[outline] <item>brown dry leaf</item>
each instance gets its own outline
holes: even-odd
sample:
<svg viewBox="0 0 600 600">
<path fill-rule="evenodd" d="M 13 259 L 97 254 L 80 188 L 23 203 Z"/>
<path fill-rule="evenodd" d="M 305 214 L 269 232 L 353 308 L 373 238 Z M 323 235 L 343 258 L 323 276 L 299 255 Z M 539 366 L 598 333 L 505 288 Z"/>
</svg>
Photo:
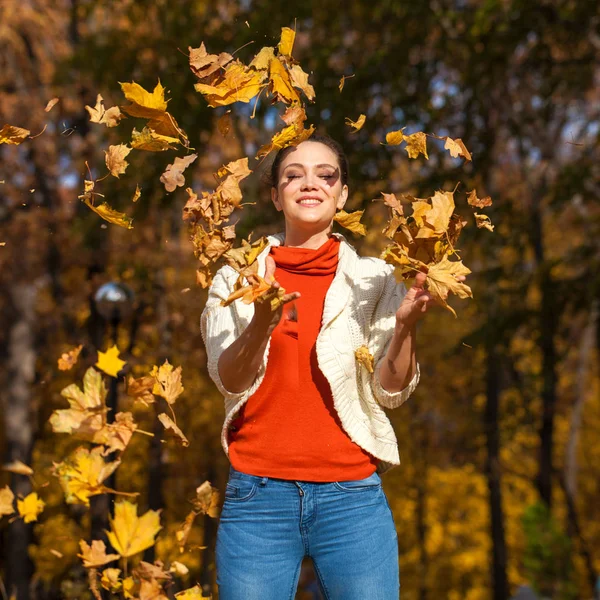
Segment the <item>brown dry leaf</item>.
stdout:
<svg viewBox="0 0 600 600">
<path fill-rule="evenodd" d="M 175 423 L 166 413 L 159 413 L 158 418 L 165 428 L 167 430 L 171 430 L 179 439 L 184 447 L 189 447 L 189 441 L 178 426 Z"/>
<path fill-rule="evenodd" d="M 91 451 L 81 445 L 75 450 L 63 461 L 59 463 L 54 463 L 53 474 L 57 476 L 65 494 L 65 501 L 70 504 L 83 504 L 89 507 L 89 497 L 111 491 L 102 484 L 118 467 L 122 461 L 106 462 L 103 457 L 103 447 L 95 447 Z"/>
<path fill-rule="evenodd" d="M 232 125 L 231 110 L 227 110 L 217 121 L 217 128 L 220 133 L 225 137 L 227 136 L 231 129 Z"/>
<path fill-rule="evenodd" d="M 469 205 L 481 209 L 492 205 L 492 200 L 490 196 L 487 196 L 481 199 L 477 197 L 476 190 L 472 190 L 468 195 L 467 200 Z"/>
<path fill-rule="evenodd" d="M 183 552 L 187 544 L 190 533 L 195 519 L 198 515 L 198 513 L 192 510 L 187 516 L 184 522 L 175 533 L 178 544 L 180 548 L 180 552 Z"/>
<path fill-rule="evenodd" d="M 194 86 L 196 90 L 204 95 L 210 107 L 224 106 L 239 101 L 247 103 L 261 91 L 265 77 L 265 73 L 261 71 L 251 70 L 247 67 L 238 61 L 228 64 L 221 79 L 213 85 L 198 83 Z"/>
<path fill-rule="evenodd" d="M 218 515 L 219 501 L 220 496 L 218 490 L 211 485 L 209 481 L 206 481 L 196 489 L 196 497 L 193 501 L 194 510 L 201 514 L 207 514 L 215 519 Z"/>
<path fill-rule="evenodd" d="M 281 30 L 281 35 L 280 40 L 278 46 L 278 52 L 280 55 L 287 56 L 291 57 L 294 43 L 295 39 L 295 31 L 287 27 L 283 27 Z"/>
<path fill-rule="evenodd" d="M 140 517 L 137 516 L 137 505 L 127 500 L 123 500 L 115 503 L 114 517 L 110 519 L 111 530 L 107 532 L 108 538 L 115 551 L 125 558 L 135 555 L 154 545 L 155 537 L 161 528 L 160 521 L 160 511 L 150 510 Z"/>
<path fill-rule="evenodd" d="M 189 54 L 189 63 L 191 71 L 200 79 L 204 79 L 218 72 L 228 63 L 234 59 L 230 54 L 224 52 L 217 55 L 207 53 L 204 43 L 203 42 L 200 47 L 195 49 L 188 46 Z"/>
<path fill-rule="evenodd" d="M 138 426 L 133 419 L 132 413 L 128 412 L 120 412 L 115 415 L 115 422 L 106 424 L 98 433 L 94 435 L 93 442 L 104 445 L 106 447 L 102 455 L 106 456 L 117 451 L 123 452 L 128 445 L 135 430 L 137 430 Z"/>
<path fill-rule="evenodd" d="M 169 600 L 169 596 L 167 596 L 161 584 L 155 579 L 147 580 L 143 578 L 140 582 L 140 588 L 137 595 L 140 600 Z"/>
<path fill-rule="evenodd" d="M 156 395 L 163 397 L 170 405 L 175 403 L 178 397 L 183 393 L 184 389 L 182 382 L 182 366 L 175 368 L 166 360 L 159 368 L 155 364 L 150 374 L 156 381 L 152 391 Z"/>
<path fill-rule="evenodd" d="M 209 287 L 212 283 L 212 274 L 210 270 L 206 267 L 202 267 L 196 270 L 196 283 L 205 289 Z"/>
<path fill-rule="evenodd" d="M 315 97 L 315 93 L 314 89 L 312 85 L 308 83 L 308 79 L 309 75 L 305 72 L 303 70 L 299 65 L 295 64 L 290 69 L 290 77 L 293 84 L 296 88 L 301 89 L 306 96 L 309 101 L 313 101 Z"/>
<path fill-rule="evenodd" d="M 442 137 L 438 139 L 446 140 L 445 141 L 444 149 L 448 149 L 453 159 L 459 156 L 464 158 L 468 161 L 472 160 L 471 154 L 469 152 L 463 142 L 460 138 L 453 139 L 449 137 Z"/>
<path fill-rule="evenodd" d="M 141 195 L 141 188 L 136 183 L 136 189 L 132 198 L 132 202 L 137 202 Z"/>
<path fill-rule="evenodd" d="M 340 225 L 356 234 L 362 235 L 366 235 L 366 228 L 360 221 L 365 210 L 356 211 L 349 213 L 343 210 L 339 210 L 334 217 L 334 221 L 338 222 Z"/>
<path fill-rule="evenodd" d="M 311 125 L 309 129 L 304 129 L 303 125 L 295 123 L 286 127 L 278 133 L 274 135 L 270 143 L 262 146 L 259 150 L 256 156 L 257 159 L 267 156 L 271 151 L 275 151 L 291 145 L 297 145 L 310 138 L 310 137 L 314 131 L 314 126 Z"/>
<path fill-rule="evenodd" d="M 44 112 L 48 112 L 59 102 L 59 98 L 57 97 L 56 97 L 50 100 L 49 100 L 44 110 L 46 111 Z"/>
<path fill-rule="evenodd" d="M 389 145 L 398 145 L 402 143 L 405 139 L 403 132 L 405 128 L 400 129 L 402 130 L 393 131 L 386 134 L 386 143 Z"/>
<path fill-rule="evenodd" d="M 125 173 L 127 167 L 129 163 L 124 158 L 131 152 L 131 148 L 124 144 L 120 144 L 118 145 L 110 145 L 108 151 L 105 151 L 105 161 L 109 171 L 114 177 L 119 178 L 119 175 Z"/>
<path fill-rule="evenodd" d="M 142 560 L 133 571 L 132 574 L 139 579 L 152 580 L 152 579 L 159 580 L 172 580 L 171 574 L 164 569 L 164 563 L 158 559 L 154 564 Z"/>
<path fill-rule="evenodd" d="M 112 127 L 116 127 L 119 123 L 125 117 L 116 106 L 105 110 L 103 103 L 103 97 L 98 93 L 96 104 L 94 108 L 87 105 L 85 107 L 90 116 L 90 121 L 93 123 L 103 124 L 110 128 Z"/>
<path fill-rule="evenodd" d="M 422 132 L 417 132 L 403 137 L 407 144 L 405 148 L 408 154 L 409 158 L 417 158 L 419 154 L 423 154 L 427 160 L 428 156 L 426 146 L 426 134 Z"/>
<path fill-rule="evenodd" d="M 366 115 L 363 114 L 362 113 L 356 121 L 352 121 L 350 118 L 346 117 L 345 121 L 347 125 L 348 125 L 353 129 L 352 133 L 355 133 L 359 131 L 364 126 L 366 119 Z"/>
<path fill-rule="evenodd" d="M 269 88 L 270 92 L 275 96 L 276 100 L 289 104 L 300 102 L 300 98 L 293 86 L 290 74 L 279 59 L 273 58 L 270 63 L 269 68 L 269 79 L 270 83 Z"/>
<path fill-rule="evenodd" d="M 374 373 L 374 357 L 369 351 L 367 347 L 363 345 L 355 351 L 355 357 L 358 362 L 366 368 L 369 373 Z"/>
<path fill-rule="evenodd" d="M 14 507 L 14 494 L 7 484 L 5 487 L 0 489 L 0 518 L 5 515 L 11 515 L 15 512 Z"/>
<path fill-rule="evenodd" d="M 128 216 L 124 213 L 119 212 L 114 209 L 105 202 L 98 206 L 95 206 L 90 203 L 83 201 L 86 205 L 103 219 L 108 222 L 131 230 L 133 227 L 132 223 L 133 219 Z"/>
<path fill-rule="evenodd" d="M 446 301 L 450 292 L 455 294 L 464 299 L 473 297 L 470 287 L 456 279 L 459 276 L 469 274 L 471 271 L 460 261 L 450 261 L 446 255 L 440 262 L 429 267 L 426 283 L 428 289 L 433 298 L 450 311 L 456 317 L 456 312 L 448 305 Z"/>
<path fill-rule="evenodd" d="M 342 76 L 339 82 L 339 89 L 340 93 L 341 93 L 345 85 L 345 81 L 350 78 L 355 77 L 355 74 L 351 74 L 353 75 L 346 76 Z"/>
<path fill-rule="evenodd" d="M 296 124 L 297 125 L 302 126 L 307 117 L 306 113 L 303 107 L 298 105 L 287 107 L 285 112 L 281 117 L 287 126 L 288 125 Z"/>
<path fill-rule="evenodd" d="M 144 127 L 142 131 L 138 132 L 135 128 L 132 131 L 132 139 L 130 143 L 132 148 L 135 149 L 155 152 L 159 152 L 175 148 L 174 144 L 179 143 L 179 139 L 171 136 L 160 135 L 148 127 Z"/>
<path fill-rule="evenodd" d="M 155 398 L 151 391 L 156 383 L 156 379 L 151 376 L 146 376 L 136 379 L 130 376 L 127 387 L 126 393 L 137 402 L 138 401 L 147 406 L 155 402 Z"/>
<path fill-rule="evenodd" d="M 83 390 L 73 383 L 63 389 L 60 394 L 69 401 L 70 408 L 55 410 L 50 417 L 49 421 L 55 433 L 69 433 L 88 440 L 105 425 L 105 414 L 107 410 L 105 402 L 107 390 L 101 375 L 98 371 L 91 367 L 85 373 L 83 381 Z"/>
<path fill-rule="evenodd" d="M 16 474 L 27 476 L 32 476 L 34 473 L 33 469 L 19 460 L 15 460 L 10 463 L 3 465 L 2 470 Z"/>
<path fill-rule="evenodd" d="M 0 144 L 4 144 L 17 145 L 21 144 L 30 134 L 29 130 L 22 128 L 5 124 L 0 131 Z"/>
<path fill-rule="evenodd" d="M 476 224 L 478 228 L 484 228 L 490 231 L 494 231 L 494 225 L 492 225 L 489 216 L 482 214 L 474 213 L 475 218 L 476 220 Z"/>
<path fill-rule="evenodd" d="M 400 200 L 394 194 L 390 194 L 381 192 L 385 204 L 392 209 L 393 214 L 397 216 L 404 216 L 404 210 Z"/>
<path fill-rule="evenodd" d="M 81 552 L 78 557 L 82 559 L 85 568 L 97 568 L 120 558 L 118 554 L 106 554 L 106 546 L 103 540 L 93 540 L 90 547 L 84 539 L 79 541 Z"/>
<path fill-rule="evenodd" d="M 171 192 L 175 191 L 176 187 L 182 187 L 185 183 L 185 179 L 182 172 L 192 163 L 195 161 L 198 156 L 197 154 L 192 154 L 182 158 L 176 157 L 173 163 L 167 166 L 165 172 L 161 175 L 160 180 L 164 185 L 167 192 Z"/>
<path fill-rule="evenodd" d="M 58 369 L 64 371 L 69 370 L 77 363 L 79 355 L 84 345 L 80 345 L 74 348 L 73 348 L 67 352 L 62 354 L 58 361 Z"/>
</svg>

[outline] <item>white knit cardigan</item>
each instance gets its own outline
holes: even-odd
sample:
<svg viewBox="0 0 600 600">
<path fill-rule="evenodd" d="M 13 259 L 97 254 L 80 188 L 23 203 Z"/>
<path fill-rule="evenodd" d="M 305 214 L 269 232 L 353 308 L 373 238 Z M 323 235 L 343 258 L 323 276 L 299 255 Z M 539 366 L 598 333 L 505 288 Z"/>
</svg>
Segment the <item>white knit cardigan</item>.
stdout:
<svg viewBox="0 0 600 600">
<path fill-rule="evenodd" d="M 416 373 L 407 387 L 397 393 L 390 393 L 381 386 L 379 373 L 395 328 L 395 314 L 406 292 L 404 283 L 396 283 L 392 266 L 377 258 L 359 256 L 341 234 L 333 234 L 340 240 L 339 259 L 336 272 L 325 299 L 321 328 L 316 343 L 318 365 L 330 384 L 334 404 L 344 430 L 355 443 L 380 460 L 376 469 L 380 474 L 400 463 L 397 440 L 391 424 L 382 407 L 396 408 L 409 398 L 419 381 L 420 371 L 417 363 Z M 201 319 L 201 329 L 207 352 L 209 374 L 224 397 L 225 405 L 225 418 L 220 439 L 225 453 L 229 457 L 227 435 L 231 422 L 248 399 L 259 387 L 264 379 L 270 347 L 270 338 L 256 377 L 249 389 L 233 394 L 224 387 L 218 372 L 218 362 L 222 352 L 239 337 L 253 317 L 254 306 L 244 304 L 240 298 L 225 308 L 219 303 L 230 295 L 238 275 L 234 269 L 224 265 L 215 275 Z M 367 346 L 374 359 L 375 368 L 373 375 L 355 359 L 355 351 L 363 345 Z M 269 246 L 258 256 L 259 274 L 264 277 L 266 260 L 270 247 L 284 242 L 284 232 L 268 237 Z"/>
</svg>

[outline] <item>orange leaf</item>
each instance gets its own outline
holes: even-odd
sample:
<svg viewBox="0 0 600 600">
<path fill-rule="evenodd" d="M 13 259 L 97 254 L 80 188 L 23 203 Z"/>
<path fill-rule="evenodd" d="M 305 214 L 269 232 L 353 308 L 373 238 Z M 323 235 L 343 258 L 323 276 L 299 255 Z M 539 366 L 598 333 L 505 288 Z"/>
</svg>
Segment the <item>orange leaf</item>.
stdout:
<svg viewBox="0 0 600 600">
<path fill-rule="evenodd" d="M 80 540 L 81 553 L 77 555 L 83 562 L 84 568 L 97 568 L 120 558 L 118 554 L 106 554 L 106 546 L 103 540 L 93 540 L 90 547 L 84 540 Z"/>
<path fill-rule="evenodd" d="M 360 221 L 364 212 L 364 210 L 348 213 L 344 210 L 340 210 L 334 215 L 334 221 L 338 222 L 342 226 L 359 235 L 366 235 L 366 228 Z"/>
<path fill-rule="evenodd" d="M 58 366 L 59 370 L 70 370 L 77 362 L 80 353 L 84 345 L 80 345 L 74 348 L 73 348 L 67 352 L 62 354 L 58 361 Z"/>
<path fill-rule="evenodd" d="M 19 145 L 30 135 L 30 131 L 26 129 L 5 124 L 0 131 L 0 144 L 4 144 Z"/>
</svg>

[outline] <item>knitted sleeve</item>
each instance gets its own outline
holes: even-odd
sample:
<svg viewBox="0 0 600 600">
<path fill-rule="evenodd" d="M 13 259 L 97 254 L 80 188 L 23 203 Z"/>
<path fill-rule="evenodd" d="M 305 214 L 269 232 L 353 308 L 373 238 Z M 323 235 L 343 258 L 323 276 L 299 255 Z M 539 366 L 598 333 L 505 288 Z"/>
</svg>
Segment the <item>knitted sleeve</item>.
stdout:
<svg viewBox="0 0 600 600">
<path fill-rule="evenodd" d="M 233 283 L 238 274 L 229 266 L 225 266 L 217 271 L 209 290 L 207 302 L 201 316 L 201 331 L 207 354 L 207 365 L 209 374 L 224 398 L 226 402 L 237 402 L 250 395 L 255 387 L 254 383 L 248 390 L 236 393 L 231 392 L 224 387 L 218 372 L 218 363 L 222 352 L 230 346 L 242 332 L 239 320 L 232 305 L 225 307 L 221 306 L 221 301 L 226 299 L 231 293 Z"/>
<path fill-rule="evenodd" d="M 374 311 L 370 331 L 370 340 L 369 345 L 374 357 L 374 371 L 371 382 L 373 393 L 377 401 L 381 406 L 392 409 L 398 407 L 408 399 L 418 384 L 420 377 L 420 368 L 417 362 L 415 375 L 405 389 L 395 392 L 388 392 L 380 383 L 380 370 L 388 350 L 395 328 L 395 315 L 406 293 L 406 288 L 403 282 L 396 283 L 392 265 L 385 265 L 384 276 L 386 280 L 383 292 Z"/>
</svg>

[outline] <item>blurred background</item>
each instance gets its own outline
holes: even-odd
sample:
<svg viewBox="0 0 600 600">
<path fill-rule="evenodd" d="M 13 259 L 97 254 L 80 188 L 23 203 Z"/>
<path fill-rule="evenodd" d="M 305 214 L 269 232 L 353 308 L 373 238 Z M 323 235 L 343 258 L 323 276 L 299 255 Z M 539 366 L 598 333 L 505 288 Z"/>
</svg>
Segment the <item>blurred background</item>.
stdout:
<svg viewBox="0 0 600 600">
<path fill-rule="evenodd" d="M 218 440 L 224 414 L 222 400 L 208 376 L 198 321 L 207 295 L 195 282 L 196 260 L 181 213 L 187 197 L 182 187 L 170 195 L 158 180 L 174 153 L 131 153 L 126 175 L 102 182 L 108 204 L 134 217 L 132 231 L 105 223 L 79 200 L 85 178 L 104 174 L 104 149 L 127 140 L 132 118 L 112 130 L 90 123 L 86 109 L 102 93 L 107 107 L 125 103 L 118 82 L 134 81 L 151 90 L 159 79 L 168 91 L 169 107 L 200 156 L 185 175 L 196 191 L 214 189 L 213 174 L 224 162 L 251 155 L 280 128 L 279 110 L 260 100 L 252 120 L 252 104 L 233 104 L 231 129 L 224 137 L 215 124 L 226 109 L 210 109 L 195 88 L 186 53 L 204 42 L 210 53 L 230 51 L 247 63 L 261 47 L 276 45 L 283 25 L 297 29 L 294 56 L 310 76 L 317 98 L 308 108 L 308 122 L 342 142 L 351 162 L 350 210 L 365 209 L 366 238 L 346 234 L 362 255 L 378 255 L 386 242 L 380 231 L 388 215 L 381 203 L 370 202 L 384 191 L 426 197 L 459 184 L 456 199 L 470 189 L 492 197 L 493 234 L 470 223 L 459 240 L 464 262 L 472 271 L 473 301 L 450 300 L 459 318 L 441 310 L 430 313 L 417 331 L 421 382 L 408 404 L 388 413 L 398 435 L 402 465 L 382 477 L 399 533 L 402 598 L 406 600 L 504 600 L 512 598 L 592 599 L 600 571 L 600 322 L 598 318 L 600 295 L 600 5 L 590 0 L 367 0 L 284 2 L 261 0 L 0 0 L 0 122 L 45 133 L 18 146 L 0 145 L 0 306 L 0 446 L 4 463 L 19 459 L 33 467 L 46 507 L 37 523 L 0 520 L 0 595 L 5 599 L 91 598 L 78 554 L 78 539 L 89 538 L 93 514 L 68 504 L 49 469 L 75 444 L 70 437 L 52 433 L 47 421 L 52 411 L 66 405 L 59 391 L 82 378 L 84 371 L 114 339 L 137 377 L 166 360 L 183 367 L 184 393 L 177 402 L 178 421 L 191 443 L 188 448 L 135 435 L 117 472 L 117 489 L 139 492 L 143 508 L 162 509 L 159 541 L 147 559 L 180 560 L 191 570 L 172 591 L 199 582 L 213 594 L 215 518 L 199 517 L 192 533 L 192 546 L 208 546 L 179 553 L 174 533 L 189 511 L 195 488 L 207 479 L 223 491 L 229 465 Z M 235 215 L 240 236 L 280 232 L 283 224 L 260 189 L 261 166 L 250 160 L 255 173 L 243 182 L 244 201 L 256 203 Z M 409 160 L 403 148 L 381 146 L 387 132 L 402 128 L 461 138 L 474 157 L 471 163 L 451 158 L 440 144 L 429 143 L 429 159 Z M 100 315 L 93 296 L 102 283 L 123 282 L 135 293 L 134 310 L 111 327 Z M 64 351 L 83 343 L 82 359 L 73 371 L 59 372 L 56 361 Z M 0 483 L 25 496 L 32 488 L 28 477 L 0 471 Z M 320 598 L 307 562 L 297 598 Z M 365 128 L 353 135 L 343 120 L 367 114 Z M 157 428 L 153 408 L 138 415 L 143 430 Z M 43 109 L 53 96 L 61 100 L 49 113 Z M 143 194 L 134 205 L 130 200 L 137 183 Z M 352 75 L 340 93 L 339 78 Z M 121 382 L 116 392 L 126 405 Z"/>
</svg>

